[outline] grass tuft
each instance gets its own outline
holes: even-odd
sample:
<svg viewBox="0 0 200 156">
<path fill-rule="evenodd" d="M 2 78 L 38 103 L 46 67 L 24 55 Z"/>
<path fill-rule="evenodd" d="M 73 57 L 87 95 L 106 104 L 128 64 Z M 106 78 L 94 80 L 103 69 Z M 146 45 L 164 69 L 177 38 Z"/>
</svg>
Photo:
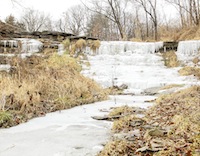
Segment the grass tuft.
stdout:
<svg viewBox="0 0 200 156">
<path fill-rule="evenodd" d="M 109 114 L 109 116 L 113 116 L 124 115 L 128 114 L 133 113 L 133 108 L 129 107 L 125 105 L 126 106 L 118 107 L 114 108 Z"/>
<path fill-rule="evenodd" d="M 97 155 L 100 156 L 126 156 L 133 155 L 132 151 L 131 148 L 132 150 L 132 145 L 133 143 L 121 140 L 116 140 L 114 141 L 108 142 L 103 150 L 104 151 L 102 151 Z"/>
<path fill-rule="evenodd" d="M 177 58 L 177 56 L 175 52 L 176 51 L 168 51 L 170 52 L 166 52 L 162 54 L 164 60 L 165 66 L 170 68 L 173 67 L 178 67 L 179 66 L 179 62 Z"/>
<path fill-rule="evenodd" d="M 191 75 L 195 76 L 200 79 L 200 68 L 196 67 L 192 67 L 186 66 L 187 67 L 183 67 L 183 68 L 179 70 L 179 74 L 183 76 L 187 76 Z"/>
</svg>

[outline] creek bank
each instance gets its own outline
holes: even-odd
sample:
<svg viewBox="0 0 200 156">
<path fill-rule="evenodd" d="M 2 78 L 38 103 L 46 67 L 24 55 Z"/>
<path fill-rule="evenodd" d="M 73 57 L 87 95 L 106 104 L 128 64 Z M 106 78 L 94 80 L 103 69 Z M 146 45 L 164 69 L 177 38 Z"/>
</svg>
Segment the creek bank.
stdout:
<svg viewBox="0 0 200 156">
<path fill-rule="evenodd" d="M 112 123 L 109 121 L 98 121 L 91 118 L 93 116 L 103 116 L 107 114 L 106 110 L 115 107 L 119 107 L 125 104 L 132 107 L 141 107 L 145 109 L 152 105 L 152 104 L 143 101 L 153 100 L 156 98 L 153 96 L 129 96 L 131 95 L 124 96 L 121 95 L 117 96 L 110 96 L 110 100 L 105 101 L 87 105 L 78 106 L 71 109 L 50 113 L 43 117 L 36 118 L 30 121 L 8 129 L 0 129 L 0 141 L 4 143 L 0 145 L 0 155 L 3 156 L 27 155 L 32 156 L 42 156 L 46 155 L 53 156 L 93 156 L 97 154 L 103 147 L 103 146 L 109 138 L 110 134 L 109 129 L 111 129 Z"/>
<path fill-rule="evenodd" d="M 112 129 L 112 136 L 111 140 L 105 145 L 104 150 L 101 151 L 98 156 L 105 156 L 112 155 L 121 156 L 128 155 L 126 156 L 136 155 L 140 156 L 153 155 L 157 156 L 168 155 L 199 155 L 200 153 L 199 146 L 200 148 L 200 139 L 199 135 L 200 127 L 199 119 L 200 115 L 200 86 L 194 86 L 189 88 L 183 89 L 177 92 L 170 94 L 163 95 L 156 99 L 156 104 L 149 109 L 145 112 L 144 116 L 138 118 L 133 113 L 129 114 L 125 113 L 132 108 L 128 106 L 125 110 L 122 106 L 119 113 L 118 111 L 120 117 L 116 119 L 114 117 L 114 121 Z M 112 112 L 108 114 L 113 114 Z"/>
</svg>

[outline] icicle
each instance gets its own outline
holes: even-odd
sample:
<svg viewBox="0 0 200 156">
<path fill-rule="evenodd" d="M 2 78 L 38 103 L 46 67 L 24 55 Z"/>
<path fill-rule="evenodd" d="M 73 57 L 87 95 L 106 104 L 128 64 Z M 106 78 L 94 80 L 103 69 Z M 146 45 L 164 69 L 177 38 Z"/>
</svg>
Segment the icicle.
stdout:
<svg viewBox="0 0 200 156">
<path fill-rule="evenodd" d="M 111 55 L 127 53 L 128 54 L 132 53 L 143 54 L 150 53 L 154 53 L 160 49 L 162 46 L 163 48 L 163 42 L 127 42 L 129 41 L 125 42 L 111 41 L 109 42 L 101 42 L 101 45 L 99 49 L 99 53 L 102 54 L 106 54 Z"/>
<path fill-rule="evenodd" d="M 58 55 L 63 55 L 64 53 L 64 45 L 63 44 L 59 44 L 58 47 Z"/>
<path fill-rule="evenodd" d="M 189 41 L 180 41 L 178 45 L 177 55 L 179 60 L 187 64 L 191 64 L 193 59 L 196 57 L 200 57 L 200 40 L 191 40 Z"/>
<path fill-rule="evenodd" d="M 7 42 L 7 40 L 4 40 L 4 48 L 6 48 Z"/>
<path fill-rule="evenodd" d="M 40 52 L 43 46 L 42 42 L 39 41 L 34 39 L 19 39 L 17 40 L 21 41 L 22 45 L 22 51 L 20 52 L 25 53 L 35 53 Z"/>
</svg>

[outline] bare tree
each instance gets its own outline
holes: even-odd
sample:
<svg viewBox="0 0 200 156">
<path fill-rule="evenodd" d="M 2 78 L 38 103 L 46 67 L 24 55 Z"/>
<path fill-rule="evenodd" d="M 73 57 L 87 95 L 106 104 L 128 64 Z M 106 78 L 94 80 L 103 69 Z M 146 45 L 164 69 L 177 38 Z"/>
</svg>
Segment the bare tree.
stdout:
<svg viewBox="0 0 200 156">
<path fill-rule="evenodd" d="M 24 15 L 23 15 L 21 20 L 24 24 L 27 30 L 30 32 L 45 30 L 46 30 L 45 25 L 47 25 L 46 23 L 50 21 L 50 17 L 47 15 L 46 15 L 43 13 L 36 10 L 30 9 L 29 9 L 25 11 Z"/>
<path fill-rule="evenodd" d="M 111 37 L 112 35 L 110 30 L 112 29 L 110 28 L 111 24 L 109 20 L 100 14 L 93 13 L 92 15 L 91 13 L 89 20 L 87 22 L 87 28 L 86 32 L 87 36 L 94 37 L 95 37 L 101 40 L 111 40 Z"/>
<path fill-rule="evenodd" d="M 188 22 L 189 24 L 190 25 L 196 25 L 196 26 L 200 25 L 200 1 L 198 0 L 164 0 L 166 1 L 175 6 L 175 7 L 179 12 L 180 17 L 182 26 L 187 26 Z"/>
<path fill-rule="evenodd" d="M 69 23 L 68 27 L 71 32 L 76 35 L 80 35 L 82 31 L 83 32 L 84 31 L 84 27 L 86 23 L 85 22 L 85 17 L 86 13 L 85 8 L 80 5 L 76 5 L 78 6 L 74 6 L 71 8 L 66 12 L 66 17 L 67 15 L 69 20 L 68 23 Z"/>
<path fill-rule="evenodd" d="M 10 15 L 6 17 L 5 22 L 6 23 L 9 25 L 13 26 L 20 29 L 24 31 L 25 29 L 25 28 L 24 24 L 19 22 L 13 15 Z"/>
<path fill-rule="evenodd" d="M 157 10 L 157 0 L 134 0 L 141 5 L 144 10 L 146 14 L 146 21 L 148 22 L 147 15 L 148 15 L 153 23 L 154 29 L 154 36 L 155 40 L 158 40 L 158 25 Z M 147 29 L 149 28 L 149 26 L 147 22 Z M 147 34 L 148 34 L 148 32 L 147 30 Z"/>
<path fill-rule="evenodd" d="M 97 0 L 93 0 L 92 2 L 91 0 L 92 7 L 87 6 L 88 9 L 95 13 L 100 14 L 108 19 L 114 23 L 115 23 L 118 29 L 121 39 L 125 39 L 126 37 L 126 35 L 123 22 L 124 22 L 124 18 L 125 10 L 127 6 L 128 1 L 126 0 L 103 0 L 99 1 Z"/>
<path fill-rule="evenodd" d="M 86 19 L 86 12 L 85 7 L 81 6 L 82 5 L 78 5 L 70 8 L 65 12 L 63 14 L 62 19 L 61 17 L 57 23 L 57 29 L 63 32 L 70 32 L 76 35 L 80 35 L 81 33 L 85 31 Z"/>
</svg>

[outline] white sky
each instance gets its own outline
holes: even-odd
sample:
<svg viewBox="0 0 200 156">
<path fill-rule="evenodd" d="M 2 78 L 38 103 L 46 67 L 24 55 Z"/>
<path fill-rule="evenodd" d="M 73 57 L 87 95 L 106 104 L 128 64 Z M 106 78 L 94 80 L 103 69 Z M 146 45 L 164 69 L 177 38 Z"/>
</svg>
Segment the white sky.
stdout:
<svg viewBox="0 0 200 156">
<path fill-rule="evenodd" d="M 19 18 L 25 8 L 31 8 L 37 10 L 42 11 L 46 13 L 51 15 L 54 19 L 58 19 L 61 16 L 63 12 L 67 11 L 67 9 L 74 5 L 81 4 L 81 1 L 79 0 L 17 0 L 22 6 L 15 4 L 13 5 L 11 1 L 12 0 L 0 0 L 0 19 L 3 20 L 8 16 L 11 14 L 18 18 Z"/>
<path fill-rule="evenodd" d="M 22 6 L 15 4 L 13 5 L 12 1 L 10 0 L 0 0 L 0 19 L 3 20 L 8 16 L 11 14 L 15 16 L 15 17 L 19 19 L 23 12 L 26 8 L 30 8 L 44 12 L 45 14 L 49 14 L 54 20 L 58 20 L 61 16 L 63 12 L 67 11 L 67 9 L 75 5 L 81 4 L 81 1 L 79 0 L 17 0 Z M 162 5 L 162 12 L 164 12 L 168 19 L 172 19 L 173 17 L 177 16 L 176 10 L 171 6 L 169 7 L 166 3 Z M 88 0 L 81 0 L 85 2 Z M 161 2 L 161 0 L 158 1 Z"/>
</svg>

